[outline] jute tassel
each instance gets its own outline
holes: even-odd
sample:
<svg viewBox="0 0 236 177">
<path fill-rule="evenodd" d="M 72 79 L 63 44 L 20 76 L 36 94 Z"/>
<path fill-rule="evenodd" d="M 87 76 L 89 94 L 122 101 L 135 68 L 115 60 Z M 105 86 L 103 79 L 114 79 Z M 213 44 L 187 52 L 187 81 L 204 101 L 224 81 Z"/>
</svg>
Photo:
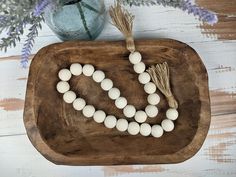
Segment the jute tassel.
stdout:
<svg viewBox="0 0 236 177">
<path fill-rule="evenodd" d="M 157 64 L 156 67 L 154 66 L 149 67 L 149 69 L 147 71 L 151 77 L 152 79 L 152 80 L 158 88 L 165 96 L 167 99 L 169 106 L 169 107 L 177 109 L 178 108 L 178 104 L 171 91 L 170 84 L 169 76 L 170 78 L 169 72 L 169 68 L 167 63 L 165 62 L 161 64 Z"/>
<path fill-rule="evenodd" d="M 127 11 L 128 10 L 122 9 L 121 5 L 117 2 L 115 5 L 110 7 L 109 12 L 111 18 L 113 22 L 113 26 L 114 25 L 122 32 L 126 39 L 126 45 L 127 48 L 131 53 L 135 51 L 135 47 L 134 40 L 132 35 L 132 31 L 133 25 L 134 16 Z"/>
</svg>

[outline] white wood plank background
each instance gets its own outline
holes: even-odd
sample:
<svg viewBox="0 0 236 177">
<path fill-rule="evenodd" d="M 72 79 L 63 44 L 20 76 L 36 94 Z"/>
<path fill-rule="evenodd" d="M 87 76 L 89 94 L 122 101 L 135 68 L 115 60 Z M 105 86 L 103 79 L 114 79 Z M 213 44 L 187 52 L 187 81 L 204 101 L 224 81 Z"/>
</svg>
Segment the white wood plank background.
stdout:
<svg viewBox="0 0 236 177">
<path fill-rule="evenodd" d="M 11 49 L 6 53 L 0 52 L 0 177 L 50 177 L 54 176 L 61 177 L 88 176 L 104 176 L 108 177 L 113 176 L 148 176 L 152 177 L 157 176 L 173 176 L 190 177 L 217 176 L 232 177 L 236 176 L 236 71 L 236 41 L 218 40 L 216 36 L 206 36 L 201 33 L 200 22 L 193 17 L 173 8 L 151 7 L 133 8 L 129 10 L 136 16 L 135 21 L 134 30 L 135 38 L 171 38 L 185 42 L 191 46 L 199 53 L 208 71 L 209 77 L 209 86 L 212 98 L 212 121 L 210 130 L 207 138 L 202 148 L 194 157 L 187 161 L 179 164 L 164 165 L 114 166 L 82 167 L 60 166 L 55 165 L 43 158 L 34 148 L 29 141 L 26 135 L 22 117 L 25 93 L 28 74 L 28 69 L 22 69 L 19 64 L 20 55 L 22 43 Z M 33 51 L 34 54 L 41 48 L 51 43 L 60 42 L 57 38 L 45 24 L 36 41 Z M 116 40 L 123 39 L 122 35 L 111 24 L 107 22 L 103 31 L 97 40 Z M 107 8 L 111 3 L 111 1 L 106 1 Z"/>
</svg>

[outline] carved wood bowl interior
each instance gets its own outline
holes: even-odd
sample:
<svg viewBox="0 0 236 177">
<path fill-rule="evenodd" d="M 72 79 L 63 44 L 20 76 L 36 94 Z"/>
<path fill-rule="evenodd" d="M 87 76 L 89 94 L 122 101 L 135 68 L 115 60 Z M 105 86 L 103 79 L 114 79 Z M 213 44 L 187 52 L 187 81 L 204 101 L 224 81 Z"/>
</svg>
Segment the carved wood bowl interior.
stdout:
<svg viewBox="0 0 236 177">
<path fill-rule="evenodd" d="M 92 118 L 85 118 L 80 112 L 73 109 L 72 104 L 65 104 L 62 98 L 64 96 L 56 91 L 56 85 L 59 80 L 58 76 L 58 71 L 63 68 L 69 68 L 70 64 L 77 62 L 84 64 L 93 64 L 96 68 L 104 71 L 107 77 L 113 80 L 115 86 L 121 90 L 121 94 L 127 98 L 129 103 L 134 105 L 138 109 L 143 109 L 147 102 L 146 98 L 147 94 L 144 92 L 143 87 L 138 81 L 138 75 L 133 70 L 133 66 L 129 63 L 128 58 L 129 52 L 125 49 L 125 41 L 111 42 L 100 41 L 96 42 L 67 42 L 50 45 L 40 50 L 35 56 L 31 64 L 28 81 L 24 114 L 24 121 L 28 136 L 35 148 L 47 159 L 57 164 L 74 165 L 101 165 L 124 164 L 143 164 L 174 163 L 181 162 L 193 156 L 200 148 L 207 134 L 210 123 L 210 109 L 207 72 L 199 56 L 192 48 L 185 44 L 174 40 L 166 39 L 160 39 L 156 40 L 140 40 L 136 41 L 137 50 L 140 51 L 143 57 L 143 62 L 148 66 L 166 61 L 169 64 L 170 70 L 172 90 L 179 103 L 179 117 L 175 123 L 175 128 L 171 133 L 166 133 L 160 138 L 148 137 L 144 137 L 140 135 L 132 136 L 125 132 L 122 133 L 115 129 L 106 129 L 103 124 L 95 123 Z M 102 109 L 108 114 L 112 114 L 119 118 L 123 118 L 122 111 L 116 108 L 113 101 L 108 98 L 107 92 L 103 91 L 100 86 L 89 77 L 82 76 L 74 77 L 69 81 L 73 91 L 86 100 L 87 103 L 93 105 L 98 109 Z M 157 91 L 161 98 L 161 101 L 158 106 L 159 110 L 159 114 L 156 118 L 148 119 L 148 123 L 160 123 L 163 119 L 168 106 L 166 100 L 161 93 Z"/>
</svg>

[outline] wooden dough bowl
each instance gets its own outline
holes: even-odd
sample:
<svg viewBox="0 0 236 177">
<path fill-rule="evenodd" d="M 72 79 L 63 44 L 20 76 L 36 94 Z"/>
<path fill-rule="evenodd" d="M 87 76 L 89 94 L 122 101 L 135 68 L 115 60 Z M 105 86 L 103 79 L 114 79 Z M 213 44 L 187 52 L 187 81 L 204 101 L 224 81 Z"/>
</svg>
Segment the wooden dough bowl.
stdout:
<svg viewBox="0 0 236 177">
<path fill-rule="evenodd" d="M 122 133 L 114 129 L 106 129 L 103 124 L 98 124 L 91 118 L 84 118 L 80 111 L 75 111 L 71 104 L 65 104 L 62 98 L 64 96 L 56 91 L 56 85 L 59 80 L 58 75 L 58 71 L 63 68 L 69 68 L 70 64 L 77 62 L 84 64 L 93 64 L 96 68 L 104 71 L 107 77 L 112 79 L 115 86 L 121 90 L 121 94 L 127 98 L 129 103 L 135 105 L 137 109 L 143 109 L 147 103 L 146 99 L 147 95 L 143 90 L 143 86 L 138 81 L 138 75 L 134 72 L 133 67 L 128 60 L 129 52 L 126 50 L 124 41 L 112 42 L 103 41 L 93 42 L 66 42 L 50 45 L 40 50 L 35 56 L 31 64 L 29 73 L 24 114 L 24 122 L 29 139 L 38 151 L 47 159 L 55 164 L 76 165 L 152 164 L 167 163 L 175 163 L 184 161 L 190 158 L 199 150 L 203 143 L 208 131 L 210 123 L 210 108 L 207 72 L 199 56 L 192 48 L 185 44 L 174 40 L 166 39 L 160 39 L 156 40 L 140 40 L 136 41 L 136 49 L 141 52 L 143 58 L 143 62 L 148 66 L 166 61 L 168 62 L 170 69 L 172 90 L 179 103 L 179 117 L 175 124 L 175 128 L 171 133 L 166 133 L 160 138 L 148 137 L 144 137 L 140 135 L 132 136 L 126 132 Z M 91 77 L 79 76 L 71 78 L 70 83 L 73 91 L 86 100 L 88 104 L 92 104 L 98 109 L 102 109 L 108 114 L 112 114 L 119 118 L 123 117 L 122 111 L 116 108 L 113 101 L 108 98 L 107 92 L 103 91 L 100 86 L 91 79 Z M 159 115 L 155 118 L 149 118 L 148 122 L 152 124 L 161 122 L 165 116 L 165 113 L 168 107 L 165 99 L 161 93 L 157 91 L 161 98 L 161 101 L 158 106 L 159 110 Z"/>
</svg>

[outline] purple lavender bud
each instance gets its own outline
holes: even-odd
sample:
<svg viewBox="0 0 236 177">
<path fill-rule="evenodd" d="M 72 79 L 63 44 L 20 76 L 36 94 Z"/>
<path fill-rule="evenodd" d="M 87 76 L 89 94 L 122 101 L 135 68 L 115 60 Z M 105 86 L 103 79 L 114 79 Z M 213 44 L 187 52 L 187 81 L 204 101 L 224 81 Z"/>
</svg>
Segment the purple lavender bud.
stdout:
<svg viewBox="0 0 236 177">
<path fill-rule="evenodd" d="M 30 56 L 34 41 L 34 39 L 37 35 L 38 31 L 37 30 L 37 23 L 36 23 L 32 25 L 30 29 L 30 33 L 26 36 L 28 37 L 25 42 L 24 46 L 22 50 L 21 61 L 21 66 L 24 68 L 26 68 L 28 63 L 29 57 Z M 51 2 L 51 0 L 41 0 L 35 7 L 33 12 L 33 16 L 38 17 L 42 14 L 44 10 Z M 23 22 L 22 26 L 25 26 L 26 24 L 27 23 Z"/>
<path fill-rule="evenodd" d="M 2 24 L 6 22 L 6 17 L 2 15 L 0 15 L 0 24 Z"/>
<path fill-rule="evenodd" d="M 25 68 L 27 66 L 29 57 L 30 56 L 34 41 L 34 39 L 37 35 L 37 29 L 36 25 L 38 24 L 34 24 L 30 29 L 30 33 L 26 36 L 28 37 L 25 42 L 23 49 L 22 48 L 21 63 L 22 67 Z"/>
<path fill-rule="evenodd" d="M 24 68 L 27 68 L 28 63 L 28 59 L 21 59 L 20 64 L 21 62 L 21 66 Z"/>
<path fill-rule="evenodd" d="M 37 3 L 34 10 L 33 15 L 37 17 L 41 15 L 46 7 L 51 3 L 51 0 L 43 0 L 39 1 L 38 5 Z"/>
<path fill-rule="evenodd" d="M 188 14 L 193 14 L 194 16 L 198 16 L 199 19 L 211 25 L 212 25 L 218 22 L 218 19 L 216 14 L 212 12 L 200 7 L 196 5 L 192 4 L 190 0 L 185 0 L 185 2 L 184 0 L 182 4 L 182 8 L 185 12 L 186 10 Z"/>
</svg>

